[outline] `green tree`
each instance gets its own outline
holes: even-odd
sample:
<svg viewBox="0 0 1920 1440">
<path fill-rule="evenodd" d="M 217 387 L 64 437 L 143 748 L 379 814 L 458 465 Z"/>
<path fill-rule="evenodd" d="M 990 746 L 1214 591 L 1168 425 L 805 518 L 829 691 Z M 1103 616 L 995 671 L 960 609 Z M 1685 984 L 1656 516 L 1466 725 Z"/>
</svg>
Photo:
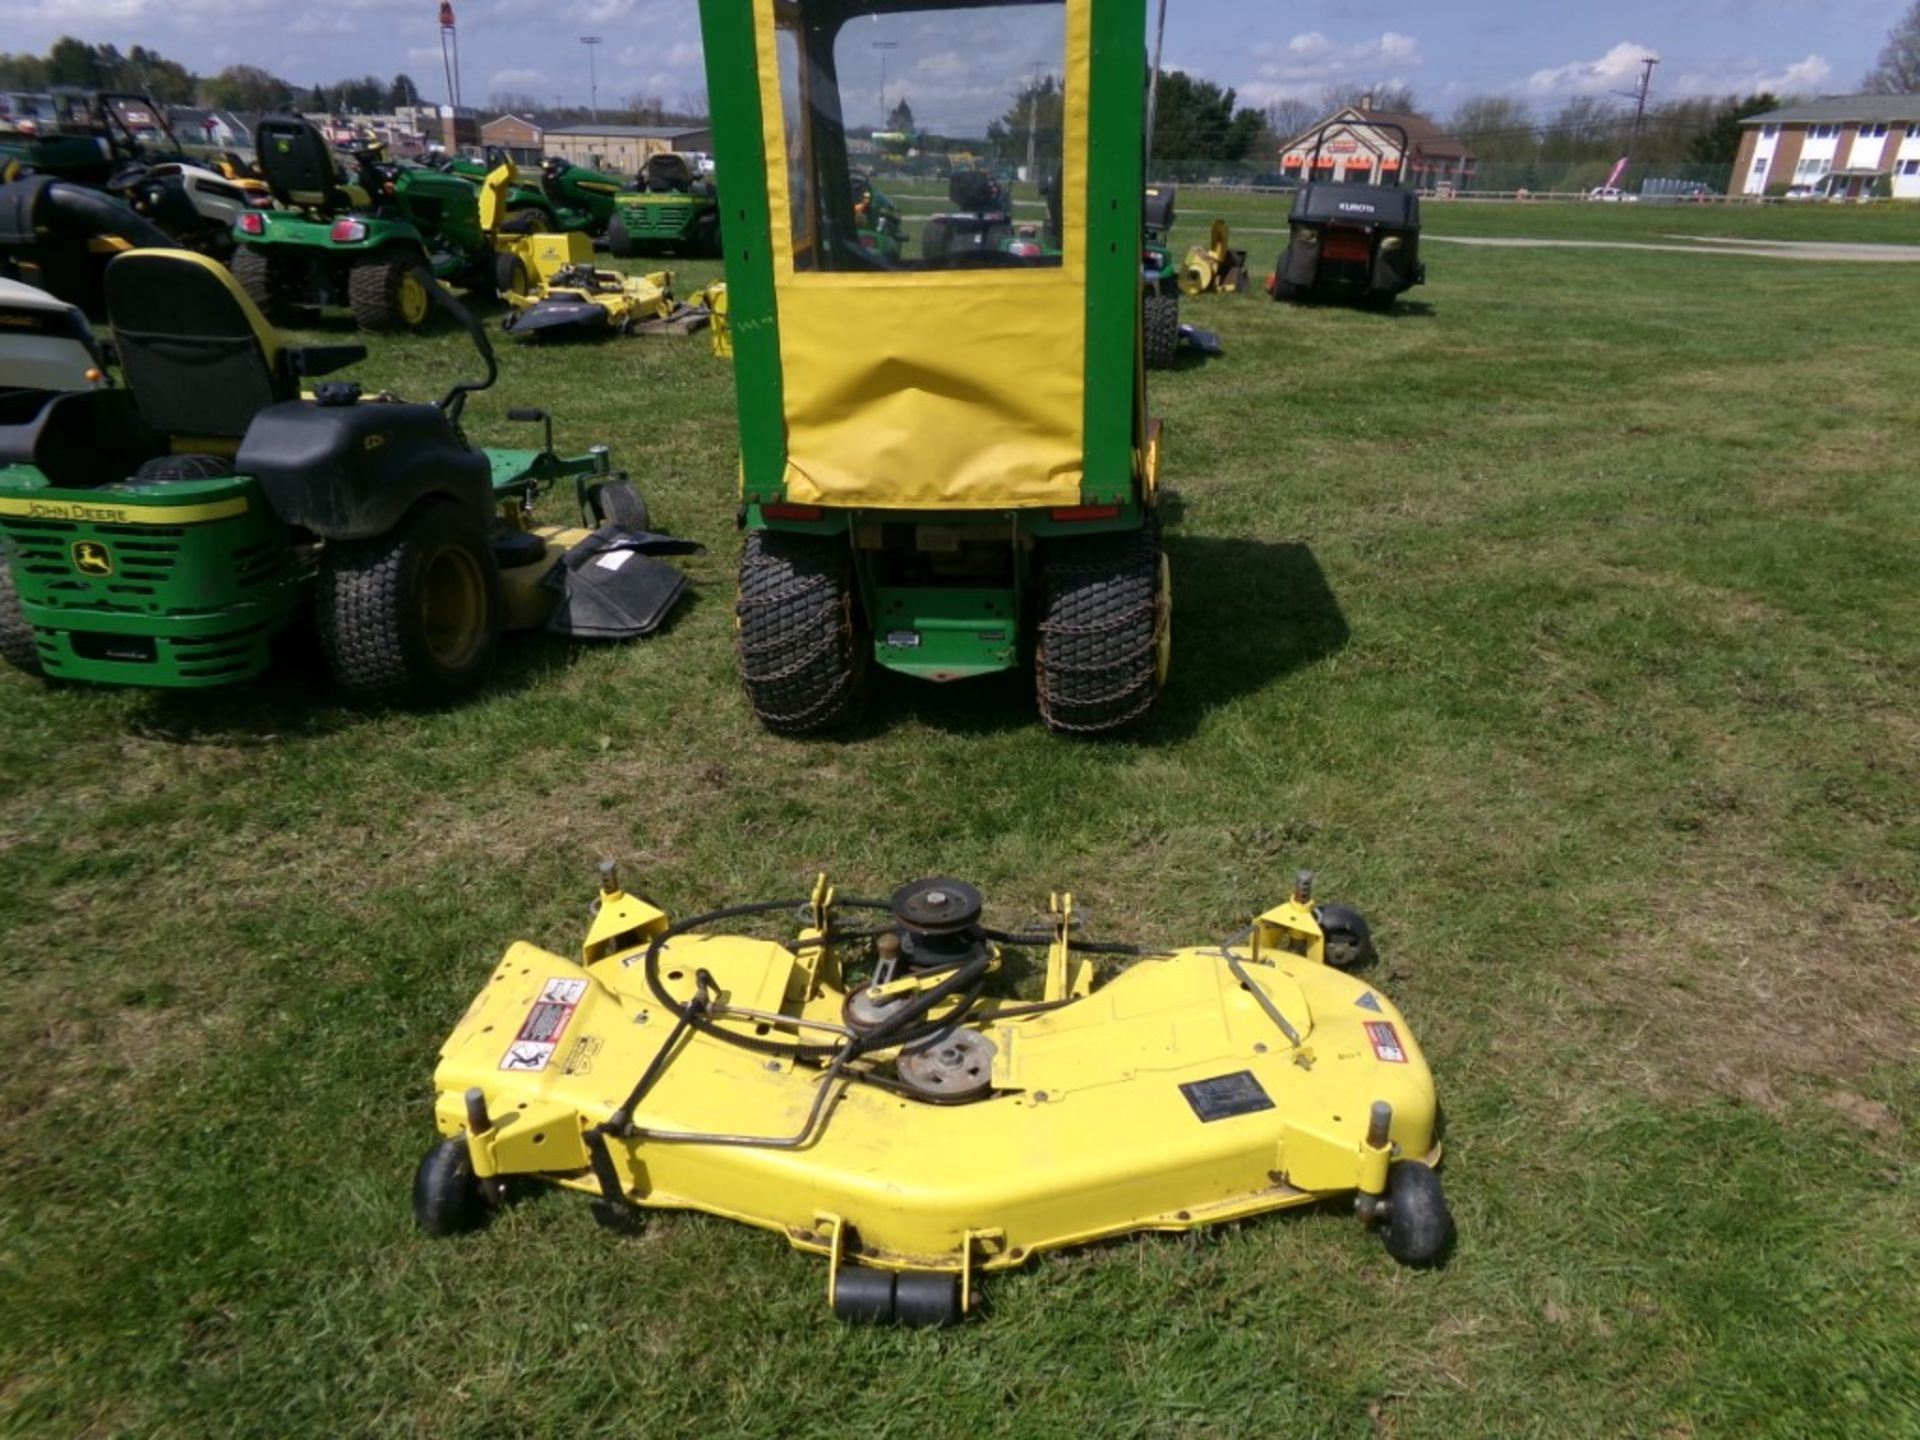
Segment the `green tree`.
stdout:
<svg viewBox="0 0 1920 1440">
<path fill-rule="evenodd" d="M 910 104 L 904 96 L 889 110 L 886 129 L 897 132 L 910 133 L 914 132 L 914 115 Z"/>
<path fill-rule="evenodd" d="M 1908 94 L 1920 92 L 1920 0 L 1915 0 L 1903 17 L 1893 26 L 1875 68 L 1862 80 L 1863 87 L 1867 92 Z"/>
<path fill-rule="evenodd" d="M 1534 159 L 1538 151 L 1539 138 L 1534 118 L 1526 102 L 1507 96 L 1491 95 L 1470 98 L 1460 103 L 1449 119 L 1447 128 L 1483 163 L 1504 164 L 1525 163 Z"/>
<path fill-rule="evenodd" d="M 1236 91 L 1176 70 L 1162 73 L 1159 83 L 1153 152 L 1170 160 L 1212 160 L 1234 162 L 1245 158 L 1265 129 L 1265 115 L 1249 107 L 1235 108 Z"/>
<path fill-rule="evenodd" d="M 73 37 L 63 36 L 54 43 L 47 59 L 47 79 L 50 86 L 72 86 L 94 89 L 102 88 L 104 82 L 99 53 L 95 47 Z"/>
<path fill-rule="evenodd" d="M 24 53 L 16 54 L 0 53 L 0 88 L 28 92 L 44 91 L 49 83 L 47 61 L 42 57 Z"/>
<path fill-rule="evenodd" d="M 226 68 L 204 83 L 202 88 L 210 104 L 216 107 L 246 113 L 254 113 L 285 108 L 293 104 L 293 91 L 287 82 L 257 66 L 237 65 Z"/>
<path fill-rule="evenodd" d="M 421 102 L 420 92 L 414 81 L 403 72 L 394 77 L 388 90 L 387 101 L 390 108 L 397 109 L 404 106 L 418 106 Z"/>
<path fill-rule="evenodd" d="M 122 68 L 122 77 L 118 82 L 126 87 L 142 91 L 157 101 L 170 104 L 190 104 L 194 98 L 196 83 L 195 76 L 184 66 L 142 46 L 135 45 L 129 54 Z"/>
</svg>

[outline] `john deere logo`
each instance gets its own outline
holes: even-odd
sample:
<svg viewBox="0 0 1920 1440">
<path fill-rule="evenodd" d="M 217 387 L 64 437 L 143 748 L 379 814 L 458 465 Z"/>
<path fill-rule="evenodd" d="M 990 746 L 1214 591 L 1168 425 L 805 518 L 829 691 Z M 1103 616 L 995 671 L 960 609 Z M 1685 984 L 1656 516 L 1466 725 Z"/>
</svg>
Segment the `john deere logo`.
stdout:
<svg viewBox="0 0 1920 1440">
<path fill-rule="evenodd" d="M 107 576 L 113 573 L 112 557 L 105 545 L 95 541 L 77 541 L 70 546 L 71 561 L 75 569 L 82 574 L 96 576 Z"/>
</svg>

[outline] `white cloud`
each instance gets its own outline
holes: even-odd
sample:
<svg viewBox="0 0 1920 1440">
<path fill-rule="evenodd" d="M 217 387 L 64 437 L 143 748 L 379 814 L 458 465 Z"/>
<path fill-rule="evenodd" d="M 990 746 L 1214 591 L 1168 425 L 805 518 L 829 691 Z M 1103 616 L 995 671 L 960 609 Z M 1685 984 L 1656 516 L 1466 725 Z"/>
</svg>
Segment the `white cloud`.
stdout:
<svg viewBox="0 0 1920 1440">
<path fill-rule="evenodd" d="M 533 68 L 508 68 L 492 72 L 489 83 L 489 90 L 524 90 L 545 91 L 551 83 L 544 71 Z"/>
<path fill-rule="evenodd" d="M 1265 41 L 1251 48 L 1258 62 L 1254 77 L 1236 85 L 1238 103 L 1261 107 L 1289 98 L 1316 98 L 1321 90 L 1331 84 L 1376 82 L 1391 87 L 1407 85 L 1409 72 L 1425 64 L 1418 39 L 1389 29 L 1374 38 L 1342 44 L 1317 30 L 1295 35 L 1281 47 Z"/>
<path fill-rule="evenodd" d="M 1586 95 L 1627 88 L 1638 84 L 1644 59 L 1658 57 L 1658 50 L 1629 41 L 1617 44 L 1597 59 L 1575 61 L 1534 72 L 1525 83 L 1524 89 L 1535 96 Z"/>
<path fill-rule="evenodd" d="M 1695 67 L 1670 77 L 1662 84 L 1656 74 L 1656 88 L 1679 94 L 1696 95 L 1750 94 L 1770 91 L 1778 94 L 1817 93 L 1827 89 L 1834 68 L 1822 55 L 1810 54 L 1782 68 L 1769 68 L 1755 57 L 1746 57 L 1711 66 Z"/>
</svg>

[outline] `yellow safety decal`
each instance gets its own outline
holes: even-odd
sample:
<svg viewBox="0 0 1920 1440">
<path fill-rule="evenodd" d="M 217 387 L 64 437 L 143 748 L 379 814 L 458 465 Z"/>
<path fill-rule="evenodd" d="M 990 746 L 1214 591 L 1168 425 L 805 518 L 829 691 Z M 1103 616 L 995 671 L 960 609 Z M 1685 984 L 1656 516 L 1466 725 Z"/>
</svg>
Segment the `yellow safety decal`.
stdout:
<svg viewBox="0 0 1920 1440">
<path fill-rule="evenodd" d="M 82 502 L 48 498 L 0 498 L 0 514 L 27 518 L 117 524 L 175 526 L 228 518 L 246 513 L 249 504 L 245 498 L 235 498 L 201 505 L 161 506 L 120 503 Z"/>
</svg>

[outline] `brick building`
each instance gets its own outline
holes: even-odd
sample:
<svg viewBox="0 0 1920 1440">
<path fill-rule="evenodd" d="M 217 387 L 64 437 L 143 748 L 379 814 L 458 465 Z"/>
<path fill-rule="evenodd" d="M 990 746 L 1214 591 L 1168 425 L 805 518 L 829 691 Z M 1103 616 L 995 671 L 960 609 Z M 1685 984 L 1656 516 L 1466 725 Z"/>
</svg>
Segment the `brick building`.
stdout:
<svg viewBox="0 0 1920 1440">
<path fill-rule="evenodd" d="M 543 128 L 532 118 L 508 114 L 485 122 L 480 128 L 481 143 L 484 149 L 502 148 L 520 165 L 537 165 L 545 156 Z"/>
<path fill-rule="evenodd" d="M 1852 199 L 1879 193 L 1898 198 L 1920 198 L 1920 94 L 1824 96 L 1746 118 L 1728 194 L 1756 196 L 1794 191 Z"/>
<path fill-rule="evenodd" d="M 582 124 L 548 128 L 544 133 L 546 152 L 588 167 L 635 175 L 651 155 L 662 152 L 709 153 L 712 148 L 711 129 L 703 127 Z"/>
</svg>

